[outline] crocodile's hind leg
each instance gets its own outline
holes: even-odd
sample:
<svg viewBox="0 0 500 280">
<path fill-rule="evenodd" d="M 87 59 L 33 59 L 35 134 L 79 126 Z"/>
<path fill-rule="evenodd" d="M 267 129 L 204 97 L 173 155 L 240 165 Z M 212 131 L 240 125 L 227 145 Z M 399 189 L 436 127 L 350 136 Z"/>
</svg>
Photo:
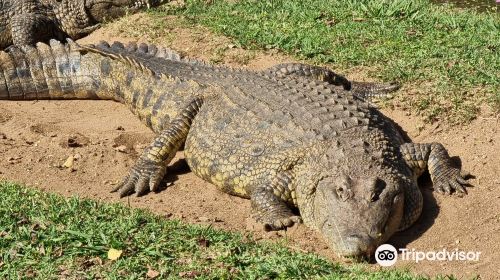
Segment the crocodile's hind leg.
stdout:
<svg viewBox="0 0 500 280">
<path fill-rule="evenodd" d="M 203 102 L 201 98 L 195 98 L 169 124 L 143 153 L 129 173 L 113 192 L 119 191 L 120 197 L 128 196 L 135 191 L 138 196 L 142 195 L 148 191 L 156 191 L 161 181 L 166 173 L 168 163 L 172 160 L 176 153 L 185 141 L 192 123 Z"/>
<path fill-rule="evenodd" d="M 355 96 L 363 100 L 374 100 L 393 97 L 392 93 L 398 90 L 401 86 L 398 82 L 384 83 L 360 82 L 352 81 L 351 86 L 350 92 L 351 90 Z"/>
<path fill-rule="evenodd" d="M 391 97 L 391 93 L 399 89 L 400 85 L 397 83 L 392 83 L 384 84 L 380 83 L 360 82 L 350 81 L 343 76 L 336 73 L 328 68 L 304 64 L 298 63 L 282 63 L 265 70 L 265 73 L 272 75 L 278 78 L 282 78 L 287 76 L 308 77 L 315 79 L 319 81 L 323 81 L 333 85 L 342 87 L 344 90 L 351 91 L 354 96 L 364 100 L 369 100 L 377 98 L 382 98 Z"/>
<path fill-rule="evenodd" d="M 269 68 L 265 70 L 265 72 L 279 78 L 282 78 L 288 76 L 306 77 L 310 77 L 320 81 L 324 81 L 336 86 L 342 86 L 346 90 L 351 90 L 351 82 L 345 77 L 340 75 L 329 69 L 322 67 L 299 63 L 282 63 Z"/>
<path fill-rule="evenodd" d="M 17 15 L 13 16 L 10 21 L 11 27 L 11 33 L 14 46 L 15 45 L 33 45 L 40 41 L 47 41 L 52 38 L 55 34 L 54 30 L 55 26 L 53 21 L 42 15 L 34 13 L 27 13 L 29 14 Z"/>
<path fill-rule="evenodd" d="M 101 27 L 101 24 L 97 24 L 93 25 L 84 27 L 72 27 L 71 30 L 68 30 L 69 36 L 73 39 L 78 39 L 88 35 Z"/>
<path fill-rule="evenodd" d="M 448 153 L 444 147 L 438 143 L 427 143 L 423 144 L 419 143 L 408 143 L 401 145 L 400 149 L 404 157 L 406 162 L 413 170 L 417 176 L 421 175 L 426 169 L 429 171 L 434 187 L 439 193 L 450 194 L 456 191 L 460 196 L 467 193 L 465 186 L 470 185 L 465 178 L 460 169 L 452 166 Z"/>
<path fill-rule="evenodd" d="M 294 204 L 294 196 L 293 191 L 288 188 L 291 182 L 291 176 L 288 171 L 279 174 L 271 184 L 267 185 L 262 185 L 253 189 L 250 196 L 253 214 L 253 217 L 259 222 L 263 223 L 265 231 L 278 230 L 293 226 L 296 223 L 302 223 L 301 217 L 293 213 L 289 206 L 290 204 Z"/>
</svg>

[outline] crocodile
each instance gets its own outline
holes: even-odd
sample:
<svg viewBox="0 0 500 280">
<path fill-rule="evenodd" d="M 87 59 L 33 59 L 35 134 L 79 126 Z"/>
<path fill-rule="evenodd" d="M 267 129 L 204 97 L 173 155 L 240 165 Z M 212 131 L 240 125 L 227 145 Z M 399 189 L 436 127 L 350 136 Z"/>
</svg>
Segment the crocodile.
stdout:
<svg viewBox="0 0 500 280">
<path fill-rule="evenodd" d="M 99 28 L 100 23 L 123 16 L 129 12 L 135 12 L 143 8 L 148 7 L 156 6 L 165 1 L 162 0 L 0 0 L 0 49 L 3 49 L 13 44 L 16 45 L 33 44 L 39 41 L 47 41 L 53 38 L 61 40 L 65 38 L 69 38 L 78 39 L 85 36 Z"/>
<path fill-rule="evenodd" d="M 252 216 L 263 225 L 263 230 L 281 230 L 300 222 L 320 233 L 339 256 L 361 258 L 372 256 L 377 246 L 385 242 L 395 233 L 411 226 L 421 214 L 424 201 L 416 179 L 427 170 L 437 192 L 462 196 L 467 193 L 468 182 L 461 168 L 453 166 L 447 151 L 441 143 L 412 143 L 396 124 L 377 109 L 361 94 L 356 93 L 357 84 L 342 78 L 329 69 L 301 64 L 284 64 L 262 71 L 256 71 L 218 66 L 183 57 L 166 48 L 143 44 L 104 43 L 82 46 L 69 40 L 66 44 L 52 39 L 49 44 L 39 43 L 34 46 L 11 47 L 7 52 L 0 52 L 0 99 L 10 100 L 59 99 L 88 99 L 113 100 L 127 105 L 157 136 L 141 155 L 119 185 L 113 191 L 123 197 L 133 194 L 140 195 L 161 190 L 168 165 L 178 150 L 184 149 L 185 158 L 192 172 L 227 193 L 251 200 Z"/>
</svg>

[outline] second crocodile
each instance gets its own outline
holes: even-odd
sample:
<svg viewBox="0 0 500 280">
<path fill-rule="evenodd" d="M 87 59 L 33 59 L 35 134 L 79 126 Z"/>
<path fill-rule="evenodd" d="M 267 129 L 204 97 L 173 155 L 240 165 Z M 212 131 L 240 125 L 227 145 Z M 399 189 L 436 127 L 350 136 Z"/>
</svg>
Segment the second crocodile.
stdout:
<svg viewBox="0 0 500 280">
<path fill-rule="evenodd" d="M 66 38 L 78 39 L 96 30 L 102 22 L 120 17 L 129 12 L 135 12 L 143 8 L 159 5 L 164 0 L 0 0 L 0 50 L 13 44 L 16 45 L 33 44 L 40 41 L 46 42 L 50 39 L 57 39 L 62 40 Z"/>
</svg>

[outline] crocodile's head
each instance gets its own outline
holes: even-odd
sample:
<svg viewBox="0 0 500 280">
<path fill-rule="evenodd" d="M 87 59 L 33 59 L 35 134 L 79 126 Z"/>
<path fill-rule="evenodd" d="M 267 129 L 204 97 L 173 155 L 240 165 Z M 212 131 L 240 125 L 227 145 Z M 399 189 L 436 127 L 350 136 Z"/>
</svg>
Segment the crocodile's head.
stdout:
<svg viewBox="0 0 500 280">
<path fill-rule="evenodd" d="M 85 8 L 90 18 L 96 22 L 102 22 L 113 19 L 121 17 L 128 13 L 133 13 L 143 9 L 152 7 L 157 6 L 161 4 L 167 0 L 85 0 Z"/>
<path fill-rule="evenodd" d="M 331 248 L 341 256 L 359 258 L 372 256 L 377 247 L 389 239 L 397 230 L 402 220 L 404 199 L 403 188 L 408 181 L 396 171 L 397 167 L 390 163 L 392 159 L 381 160 L 384 155 L 380 152 L 373 152 L 365 147 L 358 147 L 352 143 L 343 150 L 340 146 L 334 145 L 316 158 L 309 160 L 308 167 L 304 171 L 308 173 L 303 181 L 301 176 L 297 176 L 297 201 L 300 212 L 305 224 L 320 231 Z M 360 146 L 368 144 L 362 142 Z"/>
</svg>

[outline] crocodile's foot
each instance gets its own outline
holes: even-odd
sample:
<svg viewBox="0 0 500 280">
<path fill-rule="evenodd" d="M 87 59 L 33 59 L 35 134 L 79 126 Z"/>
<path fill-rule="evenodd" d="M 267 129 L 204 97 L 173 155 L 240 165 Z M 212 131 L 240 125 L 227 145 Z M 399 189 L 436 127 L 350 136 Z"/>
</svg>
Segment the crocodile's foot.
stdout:
<svg viewBox="0 0 500 280">
<path fill-rule="evenodd" d="M 101 27 L 102 25 L 98 23 L 87 27 L 82 28 L 78 30 L 80 34 L 87 35 L 95 31 Z"/>
<path fill-rule="evenodd" d="M 273 231 L 282 230 L 291 227 L 295 224 L 297 224 L 302 223 L 302 219 L 300 216 L 294 215 L 272 215 L 272 217 L 262 217 L 256 218 L 257 221 L 262 223 L 263 225 L 263 229 L 266 231 Z"/>
<path fill-rule="evenodd" d="M 251 194 L 251 198 L 253 217 L 256 221 L 262 223 L 265 231 L 281 230 L 292 226 L 296 223 L 301 223 L 302 221 L 301 217 L 294 214 L 285 201 L 274 193 L 274 188 L 277 188 L 277 184 L 275 181 L 274 184 L 267 187 L 266 186 L 254 188 Z"/>
<path fill-rule="evenodd" d="M 273 221 L 266 223 L 264 223 L 264 230 L 267 231 L 271 231 L 285 229 L 289 227 L 291 227 L 295 224 L 299 224 L 303 222 L 300 216 L 290 216 L 285 218 L 276 219 Z"/>
<path fill-rule="evenodd" d="M 470 174 L 466 172 L 461 172 L 460 168 L 456 168 L 451 166 L 447 166 L 441 173 L 439 177 L 438 175 L 433 182 L 435 190 L 440 193 L 450 195 L 454 192 L 461 196 L 466 195 L 467 193 L 466 187 L 471 187 L 472 185 L 468 182 L 466 178 L 470 176 Z"/>
<path fill-rule="evenodd" d="M 137 196 L 143 195 L 149 191 L 157 191 L 162 180 L 166 173 L 167 169 L 164 163 L 154 161 L 150 159 L 146 156 L 142 156 L 136 163 L 127 176 L 123 180 L 112 192 L 119 192 L 121 198 L 122 197 L 127 196 L 135 192 Z"/>
</svg>

